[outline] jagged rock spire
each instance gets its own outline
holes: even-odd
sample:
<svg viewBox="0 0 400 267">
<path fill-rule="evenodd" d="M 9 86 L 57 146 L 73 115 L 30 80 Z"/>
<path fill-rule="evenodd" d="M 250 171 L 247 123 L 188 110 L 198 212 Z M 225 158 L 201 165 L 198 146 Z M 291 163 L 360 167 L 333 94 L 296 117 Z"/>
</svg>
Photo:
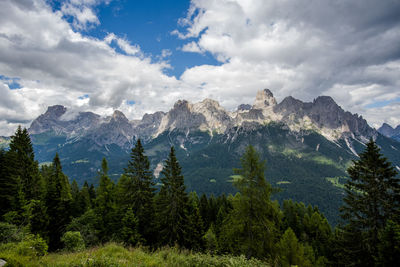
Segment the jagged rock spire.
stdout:
<svg viewBox="0 0 400 267">
<path fill-rule="evenodd" d="M 276 105 L 277 103 L 276 99 L 274 97 L 272 92 L 268 89 L 263 89 L 265 90 L 258 91 L 256 97 L 255 101 L 253 105 L 253 109 L 263 109 L 267 107 L 272 107 Z"/>
</svg>

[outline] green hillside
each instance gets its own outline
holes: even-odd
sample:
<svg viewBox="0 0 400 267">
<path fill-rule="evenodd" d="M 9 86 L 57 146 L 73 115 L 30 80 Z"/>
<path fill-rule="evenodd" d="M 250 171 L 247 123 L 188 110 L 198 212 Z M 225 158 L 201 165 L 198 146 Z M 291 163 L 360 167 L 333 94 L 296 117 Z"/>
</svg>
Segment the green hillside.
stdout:
<svg viewBox="0 0 400 267">
<path fill-rule="evenodd" d="M 204 132 L 198 132 L 183 133 L 178 131 L 166 132 L 144 145 L 152 170 L 166 158 L 171 145 L 175 146 L 183 171 L 188 191 L 195 191 L 201 193 L 218 195 L 237 192 L 230 181 L 234 168 L 238 165 L 240 156 L 248 145 L 253 145 L 266 161 L 266 177 L 273 186 L 281 190 L 272 197 L 280 201 L 291 198 L 312 205 L 317 205 L 333 225 L 337 224 L 338 210 L 343 194 L 343 184 L 347 176 L 346 170 L 356 157 L 347 147 L 346 143 L 342 139 L 337 143 L 331 142 L 318 133 L 310 131 L 303 131 L 299 133 L 290 132 L 284 125 L 277 123 L 271 123 L 267 125 L 253 125 L 247 128 L 240 127 L 231 129 L 227 134 L 211 134 Z M 115 145 L 99 146 L 89 139 L 82 139 L 74 142 L 68 141 L 62 137 L 50 133 L 32 136 L 36 157 L 41 162 L 51 161 L 57 151 L 60 155 L 64 172 L 69 176 L 70 180 L 75 179 L 81 187 L 85 180 L 96 185 L 99 181 L 96 177 L 103 157 L 108 160 L 110 168 L 110 176 L 116 183 L 126 166 L 130 152 Z M 380 135 L 376 141 L 382 149 L 382 153 L 386 156 L 396 165 L 400 165 L 400 143 Z M 360 152 L 364 149 L 364 145 L 354 140 L 353 144 L 355 151 Z M 342 177 L 333 183 L 331 178 Z"/>
</svg>

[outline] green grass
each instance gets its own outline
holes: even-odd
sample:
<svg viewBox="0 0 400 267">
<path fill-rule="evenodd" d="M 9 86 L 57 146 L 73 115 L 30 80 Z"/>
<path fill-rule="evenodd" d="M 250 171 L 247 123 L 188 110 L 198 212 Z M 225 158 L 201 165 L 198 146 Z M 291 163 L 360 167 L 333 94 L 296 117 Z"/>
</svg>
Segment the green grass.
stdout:
<svg viewBox="0 0 400 267">
<path fill-rule="evenodd" d="M 69 253 L 65 252 L 51 253 L 42 257 L 17 255 L 19 254 L 15 251 L 10 250 L 0 251 L 0 258 L 4 258 L 9 264 L 5 266 L 24 266 L 28 267 L 45 266 L 53 267 L 82 266 L 94 266 L 98 267 L 107 266 L 119 266 L 123 267 L 134 266 L 220 266 L 238 266 L 270 266 L 266 263 L 255 259 L 246 260 L 244 256 L 237 256 L 237 257 L 225 255 L 219 256 L 208 254 L 195 253 L 185 250 L 179 250 L 175 248 L 164 248 L 153 252 L 149 252 L 142 248 L 125 248 L 122 246 L 114 243 L 110 243 L 104 246 L 88 249 L 81 252 Z"/>
</svg>

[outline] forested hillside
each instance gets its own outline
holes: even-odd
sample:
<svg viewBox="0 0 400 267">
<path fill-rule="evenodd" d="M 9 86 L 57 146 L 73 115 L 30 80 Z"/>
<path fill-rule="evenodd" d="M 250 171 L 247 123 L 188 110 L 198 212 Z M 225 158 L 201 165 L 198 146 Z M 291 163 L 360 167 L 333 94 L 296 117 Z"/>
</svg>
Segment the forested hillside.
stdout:
<svg viewBox="0 0 400 267">
<path fill-rule="evenodd" d="M 159 257 L 163 257 L 167 265 L 181 264 L 191 266 L 264 266 L 394 266 L 400 259 L 400 183 L 396 169 L 382 155 L 372 138 L 358 159 L 351 164 L 347 170 L 350 176 L 344 186 L 344 202 L 340 210 L 340 223 L 334 230 L 318 207 L 291 200 L 289 195 L 281 204 L 271 199 L 278 190 L 265 175 L 266 157 L 249 143 L 243 150 L 241 158 L 233 170 L 232 183 L 237 193 L 228 195 L 222 194 L 217 197 L 188 191 L 180 161 L 181 154 L 172 146 L 157 180 L 153 177 L 147 152 L 139 139 L 132 149 L 123 173 L 115 184 L 109 175 L 108 161 L 103 158 L 97 177 L 97 186 L 85 182 L 80 188 L 75 180 L 70 183 L 62 168 L 59 155 L 55 154 L 52 163 L 39 166 L 35 158 L 31 141 L 27 130 L 18 128 L 10 141 L 9 150 L 0 150 L 0 257 L 11 266 L 52 266 L 53 259 L 83 266 L 105 266 L 120 261 L 133 263 L 140 257 L 151 266 L 156 266 Z M 57 253 L 68 251 L 73 252 L 68 259 Z M 102 248 L 84 250 L 102 245 L 109 244 Z M 227 150 L 221 157 L 229 155 Z M 330 201 L 328 194 L 325 201 Z"/>
</svg>

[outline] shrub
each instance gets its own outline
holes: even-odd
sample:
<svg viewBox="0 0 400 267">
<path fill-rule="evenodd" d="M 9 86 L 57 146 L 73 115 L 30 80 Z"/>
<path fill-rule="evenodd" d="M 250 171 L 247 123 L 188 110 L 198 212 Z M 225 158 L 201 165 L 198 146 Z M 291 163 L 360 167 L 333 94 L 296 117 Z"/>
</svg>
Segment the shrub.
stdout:
<svg viewBox="0 0 400 267">
<path fill-rule="evenodd" d="M 61 240 L 64 244 L 67 251 L 80 251 L 84 249 L 85 249 L 85 244 L 80 232 L 74 231 L 68 231 L 62 236 Z"/>
<path fill-rule="evenodd" d="M 38 235 L 34 235 L 30 234 L 26 236 L 25 236 L 24 240 L 18 243 L 17 242 L 16 250 L 19 255 L 26 256 L 43 256 L 48 253 L 47 252 L 48 246 L 46 242 Z"/>
<path fill-rule="evenodd" d="M 4 222 L 0 222 L 0 244 L 2 243 L 17 242 L 21 241 L 23 239 L 24 235 L 23 231 L 20 230 L 16 225 Z"/>
</svg>

